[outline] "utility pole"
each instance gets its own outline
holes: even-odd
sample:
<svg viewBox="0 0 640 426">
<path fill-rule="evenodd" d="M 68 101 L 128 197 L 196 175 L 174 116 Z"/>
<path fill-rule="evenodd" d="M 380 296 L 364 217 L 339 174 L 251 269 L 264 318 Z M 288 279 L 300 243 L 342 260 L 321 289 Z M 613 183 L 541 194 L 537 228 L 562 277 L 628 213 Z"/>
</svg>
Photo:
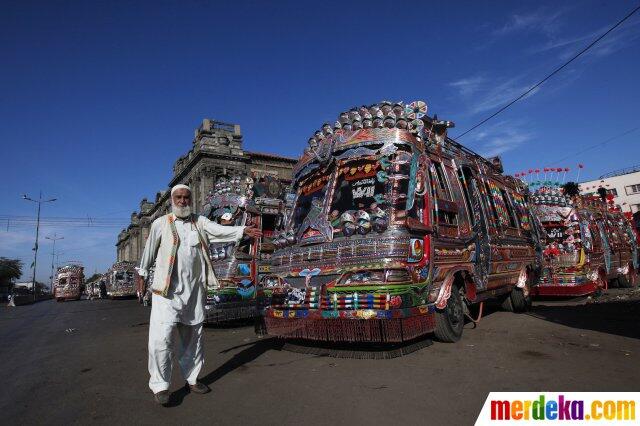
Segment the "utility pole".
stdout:
<svg viewBox="0 0 640 426">
<path fill-rule="evenodd" d="M 25 200 L 34 202 L 38 204 L 37 215 L 36 238 L 35 245 L 33 249 L 34 251 L 33 276 L 32 280 L 33 298 L 33 302 L 37 301 L 36 280 L 36 274 L 37 258 L 39 239 L 39 226 L 41 206 L 42 203 L 52 202 L 58 199 L 54 198 L 47 200 L 42 200 L 42 193 L 40 190 L 39 199 L 35 200 L 29 197 L 25 194 L 21 197 Z"/>
<path fill-rule="evenodd" d="M 51 270 L 50 285 L 50 292 L 53 296 L 53 283 L 54 271 L 55 249 L 55 244 L 57 240 L 61 240 L 65 238 L 63 237 L 57 237 L 57 233 L 54 233 L 53 237 L 49 237 L 49 236 L 45 237 L 45 238 L 53 241 L 52 258 Z"/>
</svg>

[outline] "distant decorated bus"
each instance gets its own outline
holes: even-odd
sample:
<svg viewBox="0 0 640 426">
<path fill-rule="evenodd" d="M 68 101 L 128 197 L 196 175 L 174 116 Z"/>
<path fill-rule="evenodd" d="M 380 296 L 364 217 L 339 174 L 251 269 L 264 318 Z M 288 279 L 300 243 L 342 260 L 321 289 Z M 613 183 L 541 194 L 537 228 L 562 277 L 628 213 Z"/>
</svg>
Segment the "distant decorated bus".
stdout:
<svg viewBox="0 0 640 426">
<path fill-rule="evenodd" d="M 84 291 L 84 268 L 79 265 L 67 265 L 62 267 L 58 268 L 53 285 L 53 296 L 56 301 L 76 300 L 80 300 L 81 296 Z"/>
<path fill-rule="evenodd" d="M 626 288 L 636 287 L 637 283 L 638 257 L 638 250 L 637 235 L 633 228 L 631 221 L 623 214 L 619 206 L 614 204 L 611 196 L 607 203 L 607 208 L 601 209 L 597 217 L 598 228 L 602 230 L 606 238 L 604 251 L 605 269 L 608 285 Z M 592 198 L 591 203 L 598 203 L 602 206 L 604 203 L 596 198 Z"/>
<path fill-rule="evenodd" d="M 296 197 L 292 214 L 285 231 L 275 239 L 280 242 L 272 257 L 272 271 L 278 279 L 270 279 L 268 286 L 273 292 L 271 305 L 264 314 L 267 334 L 286 338 L 341 342 L 405 342 L 433 332 L 440 341 L 454 342 L 461 337 L 466 315 L 471 316 L 487 299 L 498 299 L 507 310 L 522 311 L 528 309 L 530 285 L 535 281 L 541 262 L 539 239 L 525 195 L 526 188 L 520 180 L 503 175 L 499 159 L 489 161 L 447 137 L 447 130 L 453 123 L 428 116 L 426 103 L 418 101 L 409 104 L 384 102 L 343 112 L 333 127 L 327 123 L 309 140 L 309 146 L 294 169 L 293 187 Z"/>
<path fill-rule="evenodd" d="M 543 266 L 539 281 L 532 291 L 534 296 L 584 296 L 606 288 L 609 283 L 623 287 L 635 286 L 638 263 L 636 235 L 627 219 L 618 210 L 598 198 L 586 197 L 578 195 L 568 196 L 558 184 L 551 184 L 547 181 L 545 185 L 535 189 L 531 197 L 534 213 L 543 226 Z"/>
<path fill-rule="evenodd" d="M 277 179 L 269 176 L 257 179 L 236 176 L 228 178 L 220 178 L 207 200 L 203 213 L 208 218 L 224 226 L 237 226 L 253 224 L 263 231 L 263 237 L 255 239 L 246 237 L 237 244 L 229 243 L 213 243 L 210 247 L 210 256 L 220 287 L 207 289 L 206 322 L 213 324 L 239 319 L 256 317 L 270 302 L 271 291 L 264 289 L 263 282 L 268 279 L 270 272 L 269 260 L 274 248 L 273 236 L 275 231 L 281 228 L 288 212 L 284 185 Z"/>
<path fill-rule="evenodd" d="M 137 296 L 137 289 L 138 275 L 133 262 L 121 261 L 114 263 L 104 275 L 107 298 L 125 298 Z"/>
</svg>

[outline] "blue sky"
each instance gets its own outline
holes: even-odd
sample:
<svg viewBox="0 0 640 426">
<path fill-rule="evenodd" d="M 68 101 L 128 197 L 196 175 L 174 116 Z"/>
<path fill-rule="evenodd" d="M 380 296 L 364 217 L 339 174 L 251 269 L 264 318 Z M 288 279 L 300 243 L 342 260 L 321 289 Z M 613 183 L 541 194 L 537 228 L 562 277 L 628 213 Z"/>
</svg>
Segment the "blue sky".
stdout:
<svg viewBox="0 0 640 426">
<path fill-rule="evenodd" d="M 430 113 L 457 123 L 450 134 L 455 137 L 531 86 L 637 6 L 636 1 L 522 2 L 343 2 L 177 1 L 137 2 L 3 1 L 0 17 L 0 136 L 3 158 L 0 215 L 35 216 L 35 205 L 19 199 L 22 193 L 60 198 L 58 202 L 43 207 L 43 217 L 91 217 L 126 220 L 144 196 L 151 198 L 169 182 L 173 162 L 190 148 L 194 130 L 205 117 L 241 124 L 246 149 L 298 156 L 312 132 L 344 109 L 385 99 L 409 101 L 426 100 Z M 640 103 L 640 16 L 639 12 L 588 53 L 512 108 L 461 139 L 462 143 L 486 155 L 501 154 L 507 172 L 513 173 L 533 167 L 585 165 L 581 180 L 640 163 L 640 130 L 635 130 L 604 145 L 581 153 L 585 148 L 640 126 L 638 115 Z M 89 271 L 103 270 L 114 261 L 117 227 L 103 228 L 76 224 L 72 226 L 44 226 L 40 235 L 62 235 L 60 260 L 81 260 Z M 0 256 L 19 257 L 30 266 L 35 229 L 28 226 L 0 222 Z M 45 281 L 49 275 L 51 244 L 41 239 L 38 277 Z"/>
</svg>

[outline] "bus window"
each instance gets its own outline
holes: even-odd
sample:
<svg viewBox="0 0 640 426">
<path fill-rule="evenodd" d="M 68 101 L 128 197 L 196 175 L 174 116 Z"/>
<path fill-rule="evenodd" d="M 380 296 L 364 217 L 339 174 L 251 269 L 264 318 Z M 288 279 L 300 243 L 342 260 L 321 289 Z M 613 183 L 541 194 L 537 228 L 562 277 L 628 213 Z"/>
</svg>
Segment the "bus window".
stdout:
<svg viewBox="0 0 640 426">
<path fill-rule="evenodd" d="M 271 238 L 276 228 L 277 219 L 277 215 L 267 214 L 262 214 L 262 228 L 263 236 L 267 238 Z"/>
<path fill-rule="evenodd" d="M 458 169 L 458 178 L 460 185 L 462 189 L 462 193 L 465 204 L 467 211 L 467 215 L 469 219 L 471 226 L 475 226 L 475 218 L 473 214 L 473 209 L 471 203 L 470 189 L 469 186 L 473 177 L 471 171 L 469 167 L 463 166 Z"/>
<path fill-rule="evenodd" d="M 334 228 L 334 235 L 344 232 L 340 226 L 341 217 L 346 213 L 352 215 L 359 211 L 363 211 L 373 216 L 385 216 L 384 203 L 386 191 L 386 182 L 377 176 L 381 166 L 377 161 L 365 160 L 357 160 L 341 164 L 337 172 L 336 183 L 329 210 L 328 218 Z"/>
<path fill-rule="evenodd" d="M 323 203 L 325 198 L 328 180 L 333 170 L 331 169 L 321 174 L 317 173 L 309 177 L 301 184 L 293 213 L 293 221 L 294 229 L 297 230 L 312 211 L 313 209 L 322 210 Z"/>
<path fill-rule="evenodd" d="M 451 200 L 451 192 L 450 192 L 443 168 L 441 163 L 437 162 L 433 162 L 437 177 L 437 185 L 438 197 L 444 199 Z"/>
<path fill-rule="evenodd" d="M 429 176 L 432 183 L 432 188 L 435 188 L 436 193 L 434 195 L 433 210 L 434 224 L 439 225 L 439 234 L 443 236 L 451 237 L 455 238 L 459 236 L 458 223 L 458 214 L 459 210 L 458 205 L 451 197 L 451 192 L 443 168 L 442 163 L 438 162 L 432 162 L 432 166 L 429 170 Z"/>
<path fill-rule="evenodd" d="M 499 226 L 500 225 L 500 221 L 496 208 L 492 194 L 489 184 L 485 181 L 486 198 L 488 198 L 492 218 L 495 225 L 495 226 Z"/>
<path fill-rule="evenodd" d="M 513 228 L 517 228 L 517 222 L 516 224 L 515 214 L 510 201 L 510 198 L 507 193 L 504 189 L 500 189 L 501 197 L 502 195 L 502 200 L 506 208 L 507 212 L 509 226 Z"/>
</svg>

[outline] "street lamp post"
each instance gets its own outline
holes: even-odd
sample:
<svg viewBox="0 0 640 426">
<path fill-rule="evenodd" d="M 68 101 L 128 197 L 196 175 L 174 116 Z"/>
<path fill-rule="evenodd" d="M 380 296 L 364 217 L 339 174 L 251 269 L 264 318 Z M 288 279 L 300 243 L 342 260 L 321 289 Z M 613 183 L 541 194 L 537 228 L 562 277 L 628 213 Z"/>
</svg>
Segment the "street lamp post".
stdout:
<svg viewBox="0 0 640 426">
<path fill-rule="evenodd" d="M 53 241 L 52 258 L 51 270 L 50 285 L 50 292 L 52 296 L 53 294 L 53 284 L 54 270 L 55 250 L 55 244 L 57 240 L 60 240 L 65 238 L 63 237 L 57 237 L 57 233 L 54 233 L 53 237 L 49 237 L 49 236 L 45 237 L 45 238 Z"/>
<path fill-rule="evenodd" d="M 36 238 L 34 249 L 34 257 L 32 286 L 33 292 L 33 297 L 34 303 L 37 299 L 36 286 L 36 276 L 37 256 L 39 240 L 39 226 L 41 206 L 42 203 L 52 202 L 58 199 L 54 198 L 47 200 L 42 200 L 42 193 L 40 190 L 39 199 L 35 200 L 23 194 L 22 198 L 25 200 L 34 202 L 38 204 L 37 215 Z"/>
</svg>

